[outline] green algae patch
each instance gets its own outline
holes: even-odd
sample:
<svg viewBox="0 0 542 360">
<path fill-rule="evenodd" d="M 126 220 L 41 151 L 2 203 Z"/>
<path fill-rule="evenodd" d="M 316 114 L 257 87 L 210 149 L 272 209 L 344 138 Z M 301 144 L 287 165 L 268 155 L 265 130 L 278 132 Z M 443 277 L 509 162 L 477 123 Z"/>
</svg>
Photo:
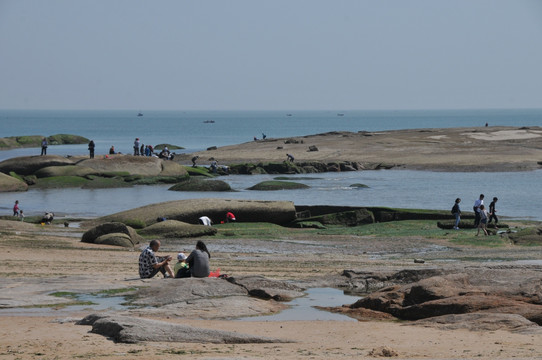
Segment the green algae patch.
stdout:
<svg viewBox="0 0 542 360">
<path fill-rule="evenodd" d="M 44 189 L 47 188 L 62 188 L 69 187 L 80 188 L 91 181 L 91 180 L 82 177 L 76 176 L 57 176 L 53 177 L 38 179 L 35 185 L 36 187 Z"/>
<path fill-rule="evenodd" d="M 215 175 L 211 174 L 207 168 L 206 167 L 202 167 L 196 166 L 197 167 L 184 166 L 190 177 L 191 176 L 198 176 L 211 177 L 215 177 Z"/>
<path fill-rule="evenodd" d="M 309 186 L 304 184 L 294 182 L 286 181 L 281 181 L 273 180 L 271 181 L 267 181 L 261 182 L 247 189 L 249 190 L 268 191 L 281 190 L 285 190 L 302 189 L 309 188 Z"/>
<path fill-rule="evenodd" d="M 55 145 L 76 144 L 85 144 L 89 142 L 89 139 L 86 138 L 81 136 L 69 134 L 55 134 L 57 135 L 52 135 L 47 138 L 50 145 Z"/>
</svg>

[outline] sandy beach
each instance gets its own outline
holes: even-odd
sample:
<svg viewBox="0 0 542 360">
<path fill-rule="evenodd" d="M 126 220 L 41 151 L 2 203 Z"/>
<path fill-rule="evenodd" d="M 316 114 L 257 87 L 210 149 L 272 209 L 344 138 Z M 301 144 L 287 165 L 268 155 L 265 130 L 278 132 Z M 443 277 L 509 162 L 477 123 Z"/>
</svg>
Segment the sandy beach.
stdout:
<svg viewBox="0 0 542 360">
<path fill-rule="evenodd" d="M 378 358 L 386 354 L 401 359 L 480 359 L 511 358 L 526 359 L 537 358 L 542 351 L 542 343 L 537 334 L 505 331 L 490 331 L 448 330 L 415 326 L 407 322 L 383 320 L 352 321 L 315 321 L 247 322 L 222 319 L 204 320 L 191 315 L 170 317 L 161 320 L 220 330 L 225 330 L 285 339 L 292 342 L 276 344 L 205 344 L 158 342 L 133 344 L 116 343 L 101 335 L 90 333 L 90 327 L 73 324 L 93 310 L 66 311 L 46 294 L 55 291 L 95 292 L 102 290 L 146 286 L 136 277 L 138 251 L 128 251 L 110 246 L 80 243 L 81 229 L 56 226 L 45 227 L 18 222 L 1 221 L 3 235 L 0 241 L 0 271 L 3 278 L 1 301 L 17 306 L 31 306 L 36 303 L 53 304 L 23 316 L 24 308 L 18 309 L 14 315 L 0 314 L 0 359 L 58 359 L 99 357 L 104 359 L 157 357 L 167 359 L 181 358 L 222 359 L 257 358 L 267 359 Z M 458 250 L 467 258 L 496 257 L 500 254 L 519 259 L 536 259 L 536 249 L 510 246 L 494 249 L 464 246 L 446 248 L 447 240 L 404 237 L 399 248 L 395 238 L 379 238 L 376 244 L 374 236 L 348 237 L 299 236 L 299 238 L 255 239 L 243 239 L 246 248 L 274 248 L 287 246 L 284 253 L 263 253 L 214 251 L 212 265 L 231 275 L 258 274 L 271 278 L 284 279 L 322 277 L 339 274 L 345 269 L 367 269 L 400 268 L 412 266 L 412 254 L 408 249 L 430 246 L 442 246 L 442 252 L 435 256 L 445 258 L 454 256 Z M 304 250 L 309 243 L 327 246 L 350 248 L 346 255 L 342 252 L 313 252 Z M 220 249 L 236 241 L 207 239 L 208 244 Z M 376 259 L 370 256 L 357 254 L 375 250 L 394 255 Z M 186 239 L 180 246 L 189 249 L 193 246 L 194 240 Z M 151 282 L 167 282 L 161 278 L 153 278 Z M 303 254 L 292 259 L 291 253 Z"/>
</svg>

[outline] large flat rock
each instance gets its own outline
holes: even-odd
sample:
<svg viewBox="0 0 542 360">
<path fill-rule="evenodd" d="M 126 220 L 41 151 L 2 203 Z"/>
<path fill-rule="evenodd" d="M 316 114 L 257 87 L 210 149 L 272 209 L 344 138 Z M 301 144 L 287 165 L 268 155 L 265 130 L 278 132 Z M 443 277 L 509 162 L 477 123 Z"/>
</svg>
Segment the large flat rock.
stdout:
<svg viewBox="0 0 542 360">
<path fill-rule="evenodd" d="M 8 159 L 0 162 L 0 172 L 7 174 L 12 171 L 20 175 L 31 175 L 43 168 L 53 166 L 59 166 L 72 165 L 74 164 L 72 160 L 56 155 L 48 155 L 44 156 L 27 156 Z"/>
<path fill-rule="evenodd" d="M 28 185 L 24 182 L 14 177 L 1 173 L 0 174 L 0 192 L 7 192 L 24 191 L 28 190 Z"/>
</svg>

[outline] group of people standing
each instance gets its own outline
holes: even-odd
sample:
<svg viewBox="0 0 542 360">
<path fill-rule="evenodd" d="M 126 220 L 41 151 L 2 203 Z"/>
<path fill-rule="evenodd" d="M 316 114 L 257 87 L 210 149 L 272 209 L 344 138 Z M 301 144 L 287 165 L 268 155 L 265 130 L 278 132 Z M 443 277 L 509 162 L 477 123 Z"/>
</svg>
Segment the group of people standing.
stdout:
<svg viewBox="0 0 542 360">
<path fill-rule="evenodd" d="M 487 237 L 488 234 L 487 229 L 487 224 L 490 224 L 494 219 L 495 223 L 495 228 L 498 229 L 497 225 L 499 220 L 496 214 L 496 209 L 495 209 L 498 198 L 494 197 L 492 202 L 490 204 L 487 210 L 484 204 L 484 194 L 480 194 L 479 198 L 475 202 L 473 206 L 473 210 L 475 215 L 474 223 L 474 227 L 478 229 L 476 236 L 478 236 L 481 229 Z M 451 211 L 455 218 L 455 223 L 453 228 L 457 230 L 459 229 L 459 226 L 461 214 L 460 205 L 461 199 L 457 197 Z"/>
</svg>

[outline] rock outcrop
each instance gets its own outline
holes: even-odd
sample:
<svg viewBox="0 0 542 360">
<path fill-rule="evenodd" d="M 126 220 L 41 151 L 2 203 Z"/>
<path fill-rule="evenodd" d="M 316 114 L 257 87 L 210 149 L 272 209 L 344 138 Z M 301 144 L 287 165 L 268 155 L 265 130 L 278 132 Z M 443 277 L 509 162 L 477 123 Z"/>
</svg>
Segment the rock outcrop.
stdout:
<svg viewBox="0 0 542 360">
<path fill-rule="evenodd" d="M 52 166 L 58 166 L 75 165 L 72 160 L 56 155 L 47 155 L 45 156 L 27 156 L 8 159 L 0 162 L 0 172 L 7 174 L 12 171 L 13 172 L 20 175 L 31 175 L 35 173 L 40 169 Z"/>
<path fill-rule="evenodd" d="M 133 228 L 122 223 L 110 222 L 96 226 L 84 233 L 81 240 L 83 242 L 90 243 L 114 245 L 126 247 L 132 247 L 144 241 L 140 234 L 139 236 Z"/>
<path fill-rule="evenodd" d="M 226 212 L 231 211 L 236 215 L 237 221 L 244 222 L 259 222 L 263 221 L 278 224 L 287 224 L 295 219 L 295 207 L 293 203 L 288 201 L 262 201 L 219 199 L 207 198 L 209 199 L 197 199 L 173 201 L 153 204 L 103 217 L 98 219 L 98 221 L 112 221 L 128 223 L 140 223 L 145 225 L 141 227 L 148 226 L 157 222 L 156 218 L 163 217 L 170 220 L 176 220 L 192 224 L 198 224 L 201 216 L 205 215 L 212 219 L 213 223 L 218 223 L 225 218 Z"/>
<path fill-rule="evenodd" d="M 28 190 L 28 185 L 24 182 L 14 177 L 7 175 L 3 173 L 0 173 L 0 192 L 7 192 L 24 191 Z"/>
<path fill-rule="evenodd" d="M 218 330 L 206 329 L 168 322 L 134 317 L 111 315 L 98 315 L 94 314 L 86 317 L 77 323 L 79 325 L 92 325 L 92 333 L 100 334 L 110 338 L 117 342 L 126 343 L 155 342 L 181 342 L 227 344 L 270 343 L 278 343 L 289 342 L 284 340 Z"/>
<path fill-rule="evenodd" d="M 175 220 L 165 220 L 167 221 L 158 222 L 138 231 L 138 233 L 142 235 L 169 238 L 181 238 L 214 235 L 217 231 L 214 227 L 190 224 Z"/>
<path fill-rule="evenodd" d="M 163 165 L 163 162 L 169 161 L 153 157 L 121 155 L 115 155 L 102 158 L 87 159 L 79 162 L 78 165 L 87 167 L 103 173 L 107 173 L 124 172 L 132 175 L 155 176 L 162 175 L 162 171 L 164 171 L 165 176 L 182 176 L 187 174 L 186 170 L 180 165 L 176 166 L 172 164 Z"/>
<path fill-rule="evenodd" d="M 168 190 L 175 191 L 216 191 L 220 192 L 225 191 L 232 191 L 232 190 L 229 184 L 221 180 L 209 179 L 203 179 L 196 177 L 190 177 L 185 180 L 178 183 L 169 188 Z"/>
</svg>

